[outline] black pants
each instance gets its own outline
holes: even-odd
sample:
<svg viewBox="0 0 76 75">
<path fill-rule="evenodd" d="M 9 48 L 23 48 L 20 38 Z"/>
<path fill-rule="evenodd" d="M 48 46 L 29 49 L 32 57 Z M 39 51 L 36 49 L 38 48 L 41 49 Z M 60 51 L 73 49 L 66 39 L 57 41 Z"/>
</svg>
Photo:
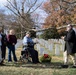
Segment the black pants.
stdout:
<svg viewBox="0 0 76 75">
<path fill-rule="evenodd" d="M 2 45 L 1 48 L 2 54 L 2 58 L 5 59 L 6 55 L 6 45 Z"/>
<path fill-rule="evenodd" d="M 32 48 L 30 48 L 29 51 L 31 55 L 33 63 L 38 63 L 39 61 L 38 56 L 38 52 Z"/>
</svg>

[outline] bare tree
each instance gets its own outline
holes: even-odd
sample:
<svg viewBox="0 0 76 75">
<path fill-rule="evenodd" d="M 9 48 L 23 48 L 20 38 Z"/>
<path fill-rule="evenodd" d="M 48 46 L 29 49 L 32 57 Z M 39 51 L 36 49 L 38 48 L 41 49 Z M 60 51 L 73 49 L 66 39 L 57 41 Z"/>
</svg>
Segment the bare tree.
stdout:
<svg viewBox="0 0 76 75">
<path fill-rule="evenodd" d="M 34 23 L 31 18 L 31 14 L 38 8 L 40 7 L 42 3 L 38 4 L 38 0 L 7 0 L 8 4 L 6 6 L 17 18 L 19 23 L 21 26 L 21 27 L 26 29 L 27 28 L 33 28 L 31 27 L 35 24 Z"/>
<path fill-rule="evenodd" d="M 4 32 L 4 30 L 7 26 L 6 21 L 6 16 L 4 12 L 6 11 L 2 9 L 0 9 L 0 27 L 2 28 L 2 32 Z"/>
</svg>

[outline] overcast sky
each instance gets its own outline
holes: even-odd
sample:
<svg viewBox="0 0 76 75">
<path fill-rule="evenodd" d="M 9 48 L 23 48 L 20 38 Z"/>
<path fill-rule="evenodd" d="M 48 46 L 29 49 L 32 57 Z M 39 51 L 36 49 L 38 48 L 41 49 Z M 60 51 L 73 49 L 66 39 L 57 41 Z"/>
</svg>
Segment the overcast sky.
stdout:
<svg viewBox="0 0 76 75">
<path fill-rule="evenodd" d="M 0 9 L 5 9 L 4 5 L 8 4 L 7 3 L 7 0 L 0 0 Z M 39 11 L 41 13 L 42 12 L 43 14 L 43 11 L 39 9 L 37 10 L 39 14 Z M 47 0 L 38 0 L 40 2 L 45 1 Z"/>
<path fill-rule="evenodd" d="M 1 7 L 5 6 L 3 5 L 6 4 L 7 1 L 5 0 L 0 0 L 0 7 Z"/>
<path fill-rule="evenodd" d="M 0 7 L 3 7 L 7 2 L 7 0 L 0 0 Z M 39 0 L 39 2 L 45 1 L 47 0 Z"/>
<path fill-rule="evenodd" d="M 7 1 L 5 0 L 0 0 L 0 3 L 5 3 Z"/>
<path fill-rule="evenodd" d="M 4 5 L 8 4 L 7 3 L 7 0 L 0 0 L 0 9 L 5 9 Z M 43 19 L 45 18 L 46 14 L 46 12 L 45 14 L 43 10 L 42 12 L 42 10 L 38 8 L 36 12 L 40 14 Z M 6 10 L 8 11 L 4 12 L 8 14 L 9 12 L 9 10 Z M 37 1 L 42 2 L 43 0 L 39 0 Z M 47 0 L 44 0 L 45 1 Z M 42 20 L 41 19 L 41 21 L 42 21 Z"/>
</svg>

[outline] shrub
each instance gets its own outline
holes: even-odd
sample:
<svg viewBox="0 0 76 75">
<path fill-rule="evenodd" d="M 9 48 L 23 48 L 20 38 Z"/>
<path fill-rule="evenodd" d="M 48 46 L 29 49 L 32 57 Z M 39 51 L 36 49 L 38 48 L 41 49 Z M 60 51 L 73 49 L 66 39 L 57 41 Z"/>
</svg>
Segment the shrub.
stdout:
<svg viewBox="0 0 76 75">
<path fill-rule="evenodd" d="M 45 30 L 41 36 L 43 39 L 47 40 L 48 39 L 52 39 L 50 38 L 55 39 L 56 39 L 60 37 L 58 32 L 56 28 L 57 27 L 55 27 Z"/>
</svg>

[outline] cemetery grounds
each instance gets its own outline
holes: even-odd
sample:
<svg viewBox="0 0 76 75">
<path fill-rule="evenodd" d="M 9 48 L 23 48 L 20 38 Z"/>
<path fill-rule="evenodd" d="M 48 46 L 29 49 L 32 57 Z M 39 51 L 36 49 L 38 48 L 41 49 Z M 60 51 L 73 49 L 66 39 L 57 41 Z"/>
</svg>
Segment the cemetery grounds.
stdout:
<svg viewBox="0 0 76 75">
<path fill-rule="evenodd" d="M 41 63 L 37 64 L 27 63 L 21 63 L 23 62 L 13 63 L 15 62 L 8 63 L 6 58 L 4 65 L 5 64 L 4 66 L 0 66 L 0 75 L 76 75 L 76 69 L 75 68 L 71 68 L 72 64 L 72 62 L 70 59 L 69 64 L 69 68 L 61 68 L 61 66 L 63 63 L 63 50 L 62 52 L 61 50 L 59 55 L 55 55 L 55 51 L 50 52 L 47 48 L 45 48 L 50 55 L 51 55 L 52 59 L 50 63 Z M 17 57 L 19 60 L 21 49 L 22 51 L 22 47 L 20 47 L 22 46 L 18 47 L 16 51 Z M 39 54 L 39 59 L 41 55 L 42 54 Z M 44 47 L 42 46 L 41 46 L 42 48 Z M 8 54 L 8 49 L 7 52 Z"/>
</svg>

